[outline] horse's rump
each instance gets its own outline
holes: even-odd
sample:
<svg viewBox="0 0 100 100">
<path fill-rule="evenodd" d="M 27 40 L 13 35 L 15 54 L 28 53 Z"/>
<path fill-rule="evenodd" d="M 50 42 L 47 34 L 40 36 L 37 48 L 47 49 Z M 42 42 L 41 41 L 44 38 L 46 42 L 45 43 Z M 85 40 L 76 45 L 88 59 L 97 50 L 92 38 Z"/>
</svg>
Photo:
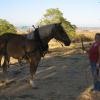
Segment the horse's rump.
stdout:
<svg viewBox="0 0 100 100">
<path fill-rule="evenodd" d="M 24 37 L 16 37 L 15 35 L 15 37 L 8 41 L 7 46 L 7 55 L 10 56 L 11 56 L 17 59 L 22 58 L 27 54 L 32 52 L 36 52 L 35 51 L 37 48 L 37 44 L 32 38 L 31 40 L 27 39 Z"/>
</svg>

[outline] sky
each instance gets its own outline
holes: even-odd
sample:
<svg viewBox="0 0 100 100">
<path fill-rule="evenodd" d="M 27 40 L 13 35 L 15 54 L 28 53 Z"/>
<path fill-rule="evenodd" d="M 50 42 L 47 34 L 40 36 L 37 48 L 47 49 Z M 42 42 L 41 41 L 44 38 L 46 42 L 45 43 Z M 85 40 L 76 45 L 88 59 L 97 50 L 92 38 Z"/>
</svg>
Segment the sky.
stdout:
<svg viewBox="0 0 100 100">
<path fill-rule="evenodd" d="M 5 19 L 8 21 L 12 24 L 16 25 L 31 25 L 35 24 L 42 18 L 45 13 L 47 9 L 52 8 L 59 8 L 59 10 L 63 13 L 63 17 L 65 18 L 73 24 L 79 27 L 79 26 L 86 27 L 100 27 L 100 0 L 0 0 L 0 18 Z"/>
</svg>

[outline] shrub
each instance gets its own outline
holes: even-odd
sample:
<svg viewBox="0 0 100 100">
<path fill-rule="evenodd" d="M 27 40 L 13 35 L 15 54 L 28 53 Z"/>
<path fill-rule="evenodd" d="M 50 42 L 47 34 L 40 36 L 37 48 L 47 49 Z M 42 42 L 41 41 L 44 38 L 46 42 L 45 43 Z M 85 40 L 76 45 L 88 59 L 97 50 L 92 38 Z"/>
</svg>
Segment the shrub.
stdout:
<svg viewBox="0 0 100 100">
<path fill-rule="evenodd" d="M 72 42 L 80 42 L 82 37 L 83 41 L 87 42 L 92 41 L 93 41 L 93 37 L 82 34 L 76 34 L 74 38 L 73 37 Z"/>
<path fill-rule="evenodd" d="M 11 24 L 7 21 L 3 19 L 0 19 L 0 35 L 5 34 L 3 33 L 9 32 L 10 33 L 11 32 L 16 33 L 16 27 L 15 29 L 14 25 Z"/>
</svg>

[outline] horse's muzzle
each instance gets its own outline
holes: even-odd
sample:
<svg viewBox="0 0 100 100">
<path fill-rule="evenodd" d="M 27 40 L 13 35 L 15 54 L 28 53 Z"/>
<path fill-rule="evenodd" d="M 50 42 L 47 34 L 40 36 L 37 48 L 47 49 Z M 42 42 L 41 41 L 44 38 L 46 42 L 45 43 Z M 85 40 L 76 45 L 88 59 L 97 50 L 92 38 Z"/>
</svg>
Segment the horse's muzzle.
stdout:
<svg viewBox="0 0 100 100">
<path fill-rule="evenodd" d="M 64 43 L 65 46 L 69 46 L 71 43 L 71 41 L 68 41 Z"/>
</svg>

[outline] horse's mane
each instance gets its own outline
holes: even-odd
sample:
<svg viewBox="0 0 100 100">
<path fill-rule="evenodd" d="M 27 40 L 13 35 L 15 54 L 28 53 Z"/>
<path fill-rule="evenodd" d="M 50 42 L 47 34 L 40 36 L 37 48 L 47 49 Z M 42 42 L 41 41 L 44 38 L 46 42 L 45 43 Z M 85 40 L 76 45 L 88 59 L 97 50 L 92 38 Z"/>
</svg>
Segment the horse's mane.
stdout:
<svg viewBox="0 0 100 100">
<path fill-rule="evenodd" d="M 45 53 L 43 52 L 48 51 L 48 44 L 44 44 L 40 37 L 39 32 L 39 28 L 36 28 L 34 32 L 34 39 L 38 44 L 38 45 L 40 52 Z"/>
</svg>

